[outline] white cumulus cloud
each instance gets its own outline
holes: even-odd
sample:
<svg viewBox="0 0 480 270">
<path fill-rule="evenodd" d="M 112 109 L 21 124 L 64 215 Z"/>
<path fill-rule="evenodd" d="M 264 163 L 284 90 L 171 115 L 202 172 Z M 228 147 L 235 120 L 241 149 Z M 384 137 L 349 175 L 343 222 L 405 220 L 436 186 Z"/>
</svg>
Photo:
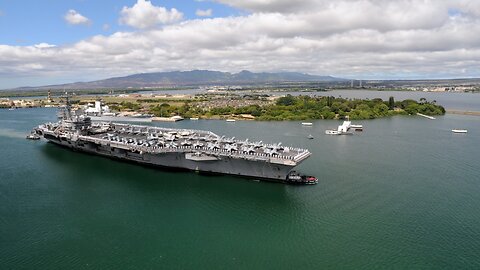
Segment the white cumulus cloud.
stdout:
<svg viewBox="0 0 480 270">
<path fill-rule="evenodd" d="M 138 0 L 132 7 L 128 7 L 124 6 L 121 11 L 120 23 L 128 25 L 133 27 L 142 29 L 149 28 L 162 24 L 168 24 L 172 23 L 177 22 L 183 19 L 183 14 L 174 8 L 168 9 L 164 7 L 154 6 L 150 1 L 146 0 Z"/>
<path fill-rule="evenodd" d="M 200 17 L 211 17 L 212 15 L 212 9 L 207 9 L 205 10 L 199 9 L 196 10 L 196 15 Z"/>
<path fill-rule="evenodd" d="M 91 24 L 91 20 L 86 17 L 82 15 L 76 11 L 72 9 L 71 9 L 64 15 L 64 19 L 65 19 L 67 23 L 74 25 L 84 24 L 85 25 Z"/>
<path fill-rule="evenodd" d="M 292 12 L 300 10 L 308 10 L 308 8 L 313 7 L 327 3 L 332 3 L 336 1 L 328 0 L 294 0 L 296 1 L 288 0 L 213 0 L 213 1 L 221 3 L 232 6 L 238 8 L 244 9 L 256 12 Z"/>
<path fill-rule="evenodd" d="M 245 69 L 255 71 L 297 71 L 315 74 L 357 78 L 403 78 L 480 77 L 480 0 L 342 0 L 332 1 L 232 0 L 220 0 L 224 3 L 251 10 L 247 15 L 218 18 L 186 20 L 174 23 L 182 18 L 160 20 L 157 12 L 149 13 L 144 10 L 167 12 L 171 18 L 171 11 L 153 6 L 149 1 L 138 1 L 133 7 L 124 8 L 121 15 L 125 23 L 142 29 L 95 36 L 71 44 L 52 47 L 48 43 L 31 46 L 0 45 L 0 85 L 10 78 L 17 76 L 36 76 L 44 78 L 80 78 L 87 80 L 145 72 L 176 70 L 208 69 L 234 72 Z M 137 5 L 149 7 L 139 9 Z"/>
<path fill-rule="evenodd" d="M 55 45 L 54 45 L 46 43 L 38 43 L 40 44 L 35 44 L 34 47 L 37 48 L 41 48 L 39 49 L 46 48 L 52 48 L 57 46 Z"/>
</svg>

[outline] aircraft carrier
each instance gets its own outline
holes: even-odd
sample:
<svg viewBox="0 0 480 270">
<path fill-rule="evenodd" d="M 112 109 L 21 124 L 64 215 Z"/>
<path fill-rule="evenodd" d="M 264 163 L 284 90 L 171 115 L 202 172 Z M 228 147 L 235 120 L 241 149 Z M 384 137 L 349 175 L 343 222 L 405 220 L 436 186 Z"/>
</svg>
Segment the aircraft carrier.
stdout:
<svg viewBox="0 0 480 270">
<path fill-rule="evenodd" d="M 174 129 L 151 126 L 135 125 L 123 123 L 101 122 L 92 122 L 90 118 L 78 112 L 72 112 L 68 99 L 66 104 L 59 114 L 59 121 L 55 123 L 46 123 L 34 128 L 34 132 L 50 142 L 78 151 L 149 165 L 179 169 L 183 169 L 206 173 L 226 174 L 265 180 L 296 184 L 314 184 L 318 182 L 316 177 L 299 174 L 292 169 L 311 155 L 309 150 L 283 146 L 279 144 L 267 144 L 245 140 L 238 140 L 221 136 L 209 131 L 182 129 Z"/>
</svg>

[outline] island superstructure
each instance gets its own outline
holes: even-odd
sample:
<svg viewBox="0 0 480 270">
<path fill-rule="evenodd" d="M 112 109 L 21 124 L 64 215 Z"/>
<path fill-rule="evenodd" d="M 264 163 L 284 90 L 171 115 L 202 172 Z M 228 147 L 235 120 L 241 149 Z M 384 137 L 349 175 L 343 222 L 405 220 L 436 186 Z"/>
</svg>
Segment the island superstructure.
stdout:
<svg viewBox="0 0 480 270">
<path fill-rule="evenodd" d="M 318 180 L 314 177 L 297 174 L 293 169 L 312 154 L 306 149 L 282 146 L 281 143 L 275 144 L 268 144 L 220 136 L 210 131 L 186 129 L 176 129 L 120 123 L 104 122 L 92 122 L 89 117 L 81 113 L 72 111 L 67 98 L 67 103 L 60 113 L 58 122 L 42 124 L 34 129 L 36 133 L 51 142 L 74 150 L 150 165 L 209 173 L 227 174 L 288 183 L 295 183 L 314 184 Z"/>
</svg>

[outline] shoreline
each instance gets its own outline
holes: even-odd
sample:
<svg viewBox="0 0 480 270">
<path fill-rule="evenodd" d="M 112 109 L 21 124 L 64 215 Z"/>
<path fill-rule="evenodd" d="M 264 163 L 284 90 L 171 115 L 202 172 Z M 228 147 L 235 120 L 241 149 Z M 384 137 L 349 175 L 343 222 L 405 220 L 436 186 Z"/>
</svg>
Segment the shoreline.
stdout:
<svg viewBox="0 0 480 270">
<path fill-rule="evenodd" d="M 446 110 L 446 114 L 464 115 L 475 116 L 480 116 L 480 111 L 473 111 L 465 110 L 467 111 L 459 110 Z M 55 108 L 59 106 L 49 106 L 51 107 L 43 106 L 35 106 L 33 107 L 17 107 L 13 109 L 24 109 L 43 108 Z M 217 117 L 204 117 L 200 116 L 199 119 L 204 120 L 225 120 L 228 118 Z M 238 121 L 253 121 L 256 119 L 244 119 L 235 117 L 231 117 L 234 119 Z M 4 109 L 7 110 L 11 108 L 0 108 L 0 109 Z M 322 120 L 320 119 L 310 119 L 313 120 Z M 378 117 L 380 118 L 376 118 L 374 119 L 379 119 L 384 117 Z M 375 120 L 373 119 L 368 119 L 371 120 Z"/>
</svg>

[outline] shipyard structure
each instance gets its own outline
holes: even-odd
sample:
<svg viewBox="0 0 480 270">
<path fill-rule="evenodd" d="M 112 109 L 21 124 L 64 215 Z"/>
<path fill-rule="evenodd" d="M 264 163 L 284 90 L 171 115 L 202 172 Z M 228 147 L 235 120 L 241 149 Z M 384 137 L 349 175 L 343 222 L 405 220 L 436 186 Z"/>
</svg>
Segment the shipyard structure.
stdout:
<svg viewBox="0 0 480 270">
<path fill-rule="evenodd" d="M 209 131 L 182 129 L 175 129 L 108 122 L 92 122 L 90 118 L 82 113 L 72 111 L 68 102 L 59 114 L 59 121 L 55 123 L 45 123 L 35 128 L 33 132 L 51 142 L 75 150 L 138 163 L 166 168 L 183 169 L 207 173 L 226 174 L 252 178 L 262 180 L 268 180 L 287 183 L 308 184 L 314 184 L 318 181 L 314 176 L 301 175 L 292 169 L 311 155 L 309 150 L 283 146 L 279 144 L 267 144 L 232 138 L 226 138 Z"/>
</svg>

